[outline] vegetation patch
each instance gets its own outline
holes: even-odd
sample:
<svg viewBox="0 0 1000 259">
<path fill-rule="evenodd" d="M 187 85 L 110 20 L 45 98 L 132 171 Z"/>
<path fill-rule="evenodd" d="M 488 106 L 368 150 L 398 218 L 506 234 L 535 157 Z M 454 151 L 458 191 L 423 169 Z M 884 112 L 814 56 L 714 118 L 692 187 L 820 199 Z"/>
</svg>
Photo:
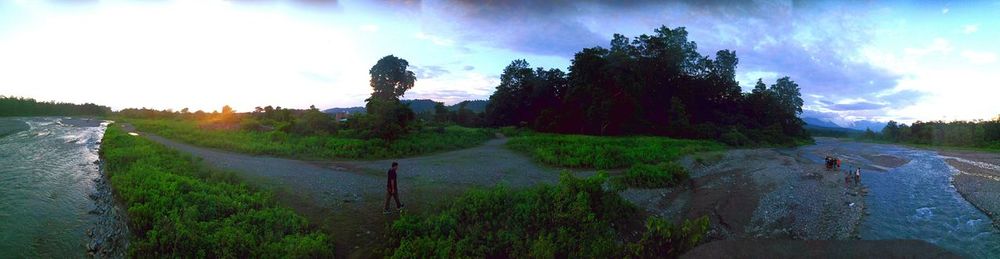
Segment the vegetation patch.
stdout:
<svg viewBox="0 0 1000 259">
<path fill-rule="evenodd" d="M 238 182 L 234 174 L 207 169 L 193 158 L 143 138 L 128 135 L 118 127 L 108 127 L 103 140 L 101 151 L 105 171 L 109 176 L 116 195 L 124 202 L 129 218 L 129 227 L 134 236 L 129 247 L 129 257 L 261 258 L 286 257 L 332 257 L 330 237 L 309 227 L 305 219 L 291 210 L 277 205 L 270 193 L 256 190 Z"/>
<path fill-rule="evenodd" d="M 642 216 L 636 208 L 618 195 L 617 191 L 606 188 L 607 175 L 603 173 L 587 179 L 577 179 L 563 172 L 558 185 L 542 185 L 523 190 L 514 190 L 501 186 L 483 190 L 470 191 L 436 214 L 420 215 L 404 215 L 391 224 L 392 249 L 387 253 L 394 258 L 460 257 L 491 258 L 581 258 L 658 257 L 676 257 L 698 244 L 708 228 L 708 219 L 704 217 L 685 223 L 679 228 L 662 219 L 651 217 L 646 220 L 646 230 L 640 235 L 631 235 L 628 226 L 635 221 L 642 222 Z"/>
<path fill-rule="evenodd" d="M 454 126 L 439 128 L 428 128 L 413 132 L 392 141 L 387 141 L 379 138 L 365 139 L 353 137 L 351 130 L 343 130 L 333 134 L 317 134 L 305 135 L 285 132 L 277 129 L 265 131 L 242 129 L 221 129 L 201 127 L 197 120 L 181 119 L 126 119 L 139 130 L 152 133 L 164 137 L 196 145 L 245 153 L 309 159 L 376 159 L 408 156 L 473 147 L 493 138 L 493 130 L 477 129 Z"/>
<path fill-rule="evenodd" d="M 510 140 L 507 144 L 511 149 L 527 153 L 538 161 L 548 165 L 566 167 L 606 169 L 624 168 L 637 164 L 658 164 L 662 162 L 671 161 L 684 155 L 699 152 L 720 150 L 724 149 L 724 145 L 714 141 L 674 139 L 665 137 L 632 136 L 626 137 L 609 137 L 578 135 L 535 134 L 525 134 Z"/>
<path fill-rule="evenodd" d="M 660 188 L 674 185 L 689 177 L 687 170 L 674 162 L 669 161 L 656 164 L 636 164 L 629 168 L 622 177 L 616 178 L 617 182 L 630 187 L 649 188 Z"/>
</svg>

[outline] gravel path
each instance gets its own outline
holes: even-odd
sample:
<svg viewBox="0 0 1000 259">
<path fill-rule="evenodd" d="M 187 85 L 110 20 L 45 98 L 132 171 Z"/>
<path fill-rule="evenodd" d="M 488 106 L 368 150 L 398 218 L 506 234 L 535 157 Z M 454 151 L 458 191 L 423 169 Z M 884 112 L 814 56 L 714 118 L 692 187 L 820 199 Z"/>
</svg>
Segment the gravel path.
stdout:
<svg viewBox="0 0 1000 259">
<path fill-rule="evenodd" d="M 400 198 L 408 210 L 425 211 L 437 209 L 448 201 L 471 188 L 487 187 L 502 184 L 512 187 L 524 187 L 544 183 L 556 183 L 558 179 L 558 169 L 539 166 L 528 157 L 505 149 L 506 138 L 494 139 L 478 147 L 417 157 L 390 160 L 366 161 L 314 162 L 243 154 L 195 146 L 139 131 L 140 135 L 171 148 L 199 157 L 211 167 L 233 171 L 255 185 L 274 190 L 278 199 L 326 230 L 333 233 L 338 257 L 369 257 L 377 254 L 386 241 L 385 225 L 399 215 L 382 215 L 382 209 L 385 196 L 386 172 L 394 160 L 400 163 L 398 174 Z M 136 132 L 132 125 L 122 124 L 127 131 Z"/>
</svg>

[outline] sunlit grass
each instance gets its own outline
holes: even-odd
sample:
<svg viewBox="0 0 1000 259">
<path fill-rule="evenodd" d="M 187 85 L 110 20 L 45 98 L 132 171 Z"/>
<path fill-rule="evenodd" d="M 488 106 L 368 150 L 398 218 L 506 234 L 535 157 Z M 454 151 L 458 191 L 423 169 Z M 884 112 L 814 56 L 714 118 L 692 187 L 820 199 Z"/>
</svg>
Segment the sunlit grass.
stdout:
<svg viewBox="0 0 1000 259">
<path fill-rule="evenodd" d="M 306 135 L 290 134 L 276 130 L 262 132 L 231 129 L 220 129 L 199 126 L 204 124 L 191 120 L 153 119 L 127 119 L 126 122 L 133 124 L 138 130 L 155 134 L 164 137 L 200 146 L 234 151 L 244 153 L 307 159 L 372 159 L 405 157 L 477 146 L 492 138 L 492 130 L 476 129 L 453 126 L 447 127 L 441 132 L 434 129 L 419 130 L 392 142 L 387 142 L 380 139 L 361 139 L 343 135 Z"/>
</svg>

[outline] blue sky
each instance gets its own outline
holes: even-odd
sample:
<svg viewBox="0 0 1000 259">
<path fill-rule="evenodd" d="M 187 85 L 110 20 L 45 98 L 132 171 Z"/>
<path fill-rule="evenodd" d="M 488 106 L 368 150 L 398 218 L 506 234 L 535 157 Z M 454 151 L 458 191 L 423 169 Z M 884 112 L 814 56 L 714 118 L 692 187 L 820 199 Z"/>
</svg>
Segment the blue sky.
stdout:
<svg viewBox="0 0 1000 259">
<path fill-rule="evenodd" d="M 1000 84 L 994 75 L 999 71 L 1000 2 L 932 2 L 702 1 L 661 2 L 657 1 L 583 1 L 378 1 L 94 1 L 68 2 L 10 1 L 0 3 L 0 94 L 73 102 L 97 102 L 117 109 L 131 107 L 214 110 L 227 103 L 244 112 L 262 104 L 301 108 L 313 105 L 323 108 L 361 105 L 370 92 L 367 71 L 380 57 L 391 54 L 407 59 L 418 76 L 417 84 L 404 98 L 430 98 L 451 104 L 466 99 L 487 99 L 496 85 L 502 68 L 515 59 L 526 59 L 534 66 L 567 68 L 574 53 L 585 47 L 607 46 L 613 32 L 636 37 L 661 25 L 686 28 L 705 56 L 721 49 L 735 50 L 739 58 L 738 79 L 747 90 L 759 77 L 770 83 L 785 74 L 800 84 L 805 101 L 805 116 L 825 118 L 844 125 L 855 120 L 919 120 L 986 119 L 1000 114 Z"/>
</svg>

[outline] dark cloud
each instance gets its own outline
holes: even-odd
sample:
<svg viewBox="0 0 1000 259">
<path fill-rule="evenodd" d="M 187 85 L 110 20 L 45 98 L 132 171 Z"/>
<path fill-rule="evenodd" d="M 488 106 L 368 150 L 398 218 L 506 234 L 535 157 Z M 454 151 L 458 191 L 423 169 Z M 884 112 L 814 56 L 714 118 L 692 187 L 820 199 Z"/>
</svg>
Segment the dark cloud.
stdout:
<svg viewBox="0 0 1000 259">
<path fill-rule="evenodd" d="M 440 66 L 432 65 L 427 66 L 412 66 L 409 70 L 413 71 L 417 79 L 428 79 L 433 78 L 444 75 L 450 73 L 450 71 Z"/>
</svg>

